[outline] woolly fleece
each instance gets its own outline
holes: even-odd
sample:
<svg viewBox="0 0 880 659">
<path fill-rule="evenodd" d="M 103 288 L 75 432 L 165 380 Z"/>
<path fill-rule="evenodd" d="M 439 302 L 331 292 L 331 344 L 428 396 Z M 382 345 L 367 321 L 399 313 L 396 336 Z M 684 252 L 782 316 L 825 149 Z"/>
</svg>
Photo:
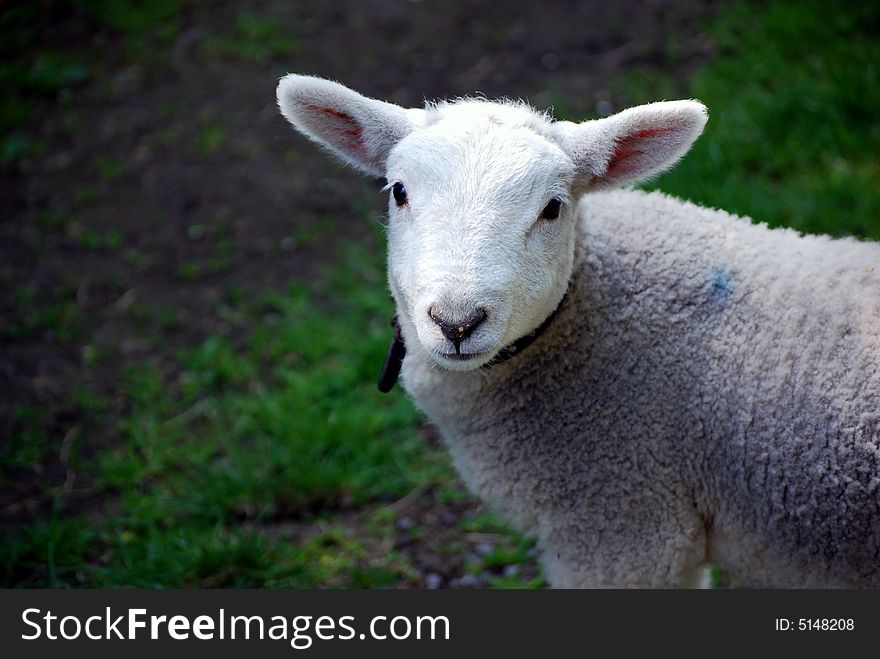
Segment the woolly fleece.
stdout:
<svg viewBox="0 0 880 659">
<path fill-rule="evenodd" d="M 745 585 L 777 587 L 880 587 L 880 246 L 851 239 L 835 240 L 767 227 L 655 193 L 616 191 L 586 195 L 580 205 L 580 228 L 570 289 L 554 323 L 522 356 L 495 367 L 467 373 L 443 371 L 422 360 L 406 359 L 403 368 L 404 385 L 418 405 L 440 428 L 465 483 L 523 531 L 538 537 L 550 582 L 557 587 L 689 586 L 704 562 L 716 563 Z"/>
</svg>

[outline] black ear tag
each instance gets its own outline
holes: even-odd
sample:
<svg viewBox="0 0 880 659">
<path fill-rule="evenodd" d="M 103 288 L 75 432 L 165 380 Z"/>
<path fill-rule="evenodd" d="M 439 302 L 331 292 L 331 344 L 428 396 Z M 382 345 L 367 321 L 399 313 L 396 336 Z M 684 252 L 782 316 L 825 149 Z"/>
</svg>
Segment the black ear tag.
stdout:
<svg viewBox="0 0 880 659">
<path fill-rule="evenodd" d="M 406 348 L 400 332 L 400 328 L 396 315 L 392 320 L 392 326 L 394 330 L 393 336 L 388 348 L 385 360 L 382 367 L 378 382 L 378 388 L 381 393 L 389 393 L 397 381 L 406 352 Z"/>
</svg>

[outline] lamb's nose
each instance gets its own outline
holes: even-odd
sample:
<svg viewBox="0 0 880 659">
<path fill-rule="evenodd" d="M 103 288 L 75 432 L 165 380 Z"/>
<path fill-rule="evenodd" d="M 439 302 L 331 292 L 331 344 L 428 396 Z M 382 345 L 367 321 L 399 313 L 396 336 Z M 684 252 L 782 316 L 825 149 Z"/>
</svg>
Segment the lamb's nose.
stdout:
<svg viewBox="0 0 880 659">
<path fill-rule="evenodd" d="M 471 335 L 474 331 L 487 317 L 486 309 L 480 308 L 476 309 L 469 317 L 463 320 L 453 322 L 446 319 L 432 306 L 428 312 L 433 322 L 438 325 L 443 334 L 455 347 L 456 353 L 460 353 L 460 346 L 461 342 Z"/>
</svg>

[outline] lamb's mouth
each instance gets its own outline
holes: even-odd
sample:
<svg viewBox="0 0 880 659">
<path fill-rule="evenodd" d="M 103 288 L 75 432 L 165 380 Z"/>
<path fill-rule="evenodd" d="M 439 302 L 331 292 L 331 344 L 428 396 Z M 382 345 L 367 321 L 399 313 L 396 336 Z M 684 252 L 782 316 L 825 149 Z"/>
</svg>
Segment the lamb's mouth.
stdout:
<svg viewBox="0 0 880 659">
<path fill-rule="evenodd" d="M 438 356 L 447 360 L 461 362 L 466 362 L 482 360 L 486 358 L 490 353 L 490 351 L 481 351 L 483 352 L 469 353 L 439 353 Z"/>
</svg>

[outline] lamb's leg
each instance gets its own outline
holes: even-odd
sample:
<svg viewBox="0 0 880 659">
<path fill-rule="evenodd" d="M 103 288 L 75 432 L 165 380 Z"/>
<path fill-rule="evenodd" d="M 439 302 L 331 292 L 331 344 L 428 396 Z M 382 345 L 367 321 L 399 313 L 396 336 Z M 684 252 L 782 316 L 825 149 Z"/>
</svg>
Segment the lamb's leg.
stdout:
<svg viewBox="0 0 880 659">
<path fill-rule="evenodd" d="M 681 587 L 691 589 L 708 589 L 711 585 L 711 572 L 709 567 L 705 565 L 698 565 L 691 570 L 690 574 L 685 574 L 681 583 Z"/>
<path fill-rule="evenodd" d="M 709 584 L 709 575 L 705 563 L 705 534 L 703 526 L 695 517 L 693 523 L 686 526 L 675 525 L 665 532 L 641 535 L 645 529 L 633 529 L 634 533 L 611 532 L 607 530 L 591 534 L 594 539 L 599 536 L 600 542 L 584 541 L 585 533 L 565 534 L 555 533 L 553 538 L 539 543 L 542 548 L 542 562 L 550 585 L 557 588 L 706 588 Z"/>
</svg>

